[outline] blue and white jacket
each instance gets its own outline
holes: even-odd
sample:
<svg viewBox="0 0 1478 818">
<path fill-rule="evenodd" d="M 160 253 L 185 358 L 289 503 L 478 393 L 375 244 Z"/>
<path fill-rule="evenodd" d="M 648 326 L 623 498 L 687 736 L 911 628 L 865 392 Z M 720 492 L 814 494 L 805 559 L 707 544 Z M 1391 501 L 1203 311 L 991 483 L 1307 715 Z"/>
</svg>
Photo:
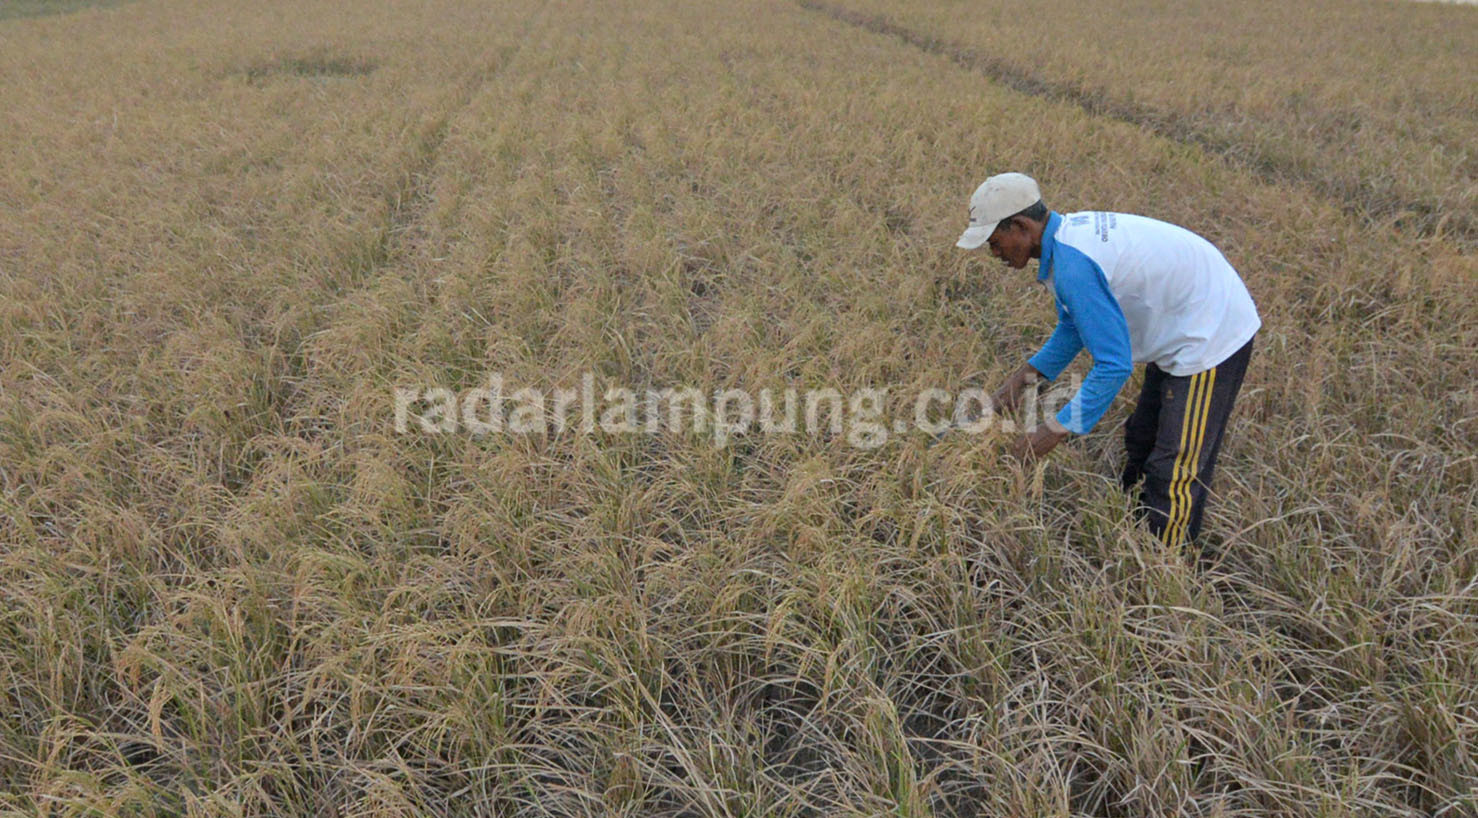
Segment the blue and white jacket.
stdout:
<svg viewBox="0 0 1478 818">
<path fill-rule="evenodd" d="M 1240 276 L 1211 242 L 1184 228 L 1142 216 L 1092 211 L 1061 215 L 1052 211 L 1043 232 L 1038 279 L 1054 292 L 1059 320 L 1054 333 L 1028 363 L 1051 381 L 1086 347 L 1094 364 L 1076 395 L 1057 415 L 1058 422 L 1072 432 L 1084 434 L 1097 423 L 1130 376 L 1133 364 L 1152 362 L 1172 376 L 1185 376 L 1211 369 L 1242 347 L 1262 326 L 1256 308 Z"/>
</svg>

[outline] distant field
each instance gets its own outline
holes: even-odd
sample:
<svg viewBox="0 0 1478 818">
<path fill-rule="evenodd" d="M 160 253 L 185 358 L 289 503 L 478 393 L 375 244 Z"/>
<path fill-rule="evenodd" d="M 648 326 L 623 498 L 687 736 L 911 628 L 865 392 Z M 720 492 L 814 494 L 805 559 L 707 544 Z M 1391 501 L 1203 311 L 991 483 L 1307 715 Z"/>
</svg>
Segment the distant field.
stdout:
<svg viewBox="0 0 1478 818">
<path fill-rule="evenodd" d="M 1006 3 L 742 2 L 146 2 L 0 24 L 0 813 L 22 815 L 1456 816 L 1478 814 L 1478 261 L 1473 248 L 1478 20 L 1469 9 L 1399 3 Z M 954 249 L 970 191 L 990 172 L 1030 171 L 1055 209 L 1110 208 L 1170 219 L 1214 240 L 1244 275 L 1265 319 L 1207 517 L 1209 567 L 1137 530 L 1115 485 L 1127 394 L 1097 429 L 1023 475 L 1000 461 L 1001 438 L 901 433 L 869 450 L 832 435 L 581 434 L 396 433 L 396 387 L 475 389 L 496 371 L 512 385 L 723 389 L 887 387 L 899 401 L 926 388 L 994 384 L 1046 338 L 1054 311 L 1028 272 Z"/>
<path fill-rule="evenodd" d="M 10 19 L 68 13 L 88 8 L 113 6 L 130 0 L 0 0 L 0 21 Z"/>
<path fill-rule="evenodd" d="M 1400 3 L 1329 0 L 1300 4 L 1295 15 L 1273 0 L 1164 7 L 1146 3 L 1083 4 L 1051 1 L 1034 4 L 1032 16 L 988 14 L 967 0 L 937 0 L 903 6 L 878 0 L 806 2 L 809 8 L 953 57 L 955 61 L 1029 93 L 1077 101 L 1092 112 L 1127 120 L 1180 141 L 1196 144 L 1266 179 L 1299 183 L 1342 202 L 1354 212 L 1382 223 L 1456 235 L 1471 246 L 1478 244 L 1478 151 L 1472 127 L 1478 105 L 1472 13 L 1461 9 L 1415 7 Z"/>
</svg>

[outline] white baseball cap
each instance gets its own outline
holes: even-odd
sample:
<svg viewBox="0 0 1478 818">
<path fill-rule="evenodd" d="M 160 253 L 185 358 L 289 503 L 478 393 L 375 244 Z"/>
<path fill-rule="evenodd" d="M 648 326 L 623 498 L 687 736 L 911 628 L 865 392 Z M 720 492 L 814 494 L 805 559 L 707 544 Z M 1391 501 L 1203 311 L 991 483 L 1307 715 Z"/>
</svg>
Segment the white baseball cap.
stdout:
<svg viewBox="0 0 1478 818">
<path fill-rule="evenodd" d="M 1001 221 L 1031 206 L 1042 199 L 1035 179 L 1020 173 L 1010 172 L 989 177 L 976 190 L 971 198 L 969 212 L 969 225 L 957 242 L 957 248 L 974 249 L 985 243 Z"/>
</svg>

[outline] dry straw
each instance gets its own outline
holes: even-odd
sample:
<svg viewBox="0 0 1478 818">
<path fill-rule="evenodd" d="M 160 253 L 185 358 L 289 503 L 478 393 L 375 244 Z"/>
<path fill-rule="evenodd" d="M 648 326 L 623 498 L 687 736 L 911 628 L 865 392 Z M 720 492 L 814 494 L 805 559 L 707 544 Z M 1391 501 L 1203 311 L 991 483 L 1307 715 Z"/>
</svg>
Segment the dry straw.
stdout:
<svg viewBox="0 0 1478 818">
<path fill-rule="evenodd" d="M 1258 174 L 1134 124 L 996 85 L 950 58 L 789 3 L 189 3 L 160 0 L 1 24 L 0 253 L 0 811 L 52 815 L 1457 815 L 1478 811 L 1478 582 L 1474 258 L 1452 239 L 1373 226 L 1323 191 Z M 1245 275 L 1266 323 L 1230 433 L 1202 565 L 1136 530 L 1116 489 L 1117 419 L 1023 473 L 999 462 L 1000 439 L 905 437 L 869 451 L 817 436 L 747 437 L 721 449 L 690 435 L 403 436 L 392 431 L 395 384 L 470 386 L 490 368 L 535 387 L 572 383 L 586 370 L 621 383 L 746 388 L 961 387 L 998 380 L 1044 337 L 1053 312 L 1027 278 L 953 249 L 967 194 L 988 171 L 1030 170 L 1058 209 L 1116 208 L 1172 219 L 1211 237 Z M 1303 151 L 1302 110 L 1318 128 L 1364 105 L 1384 140 L 1355 131 L 1337 170 L 1374 184 L 1381 166 L 1412 180 L 1474 150 L 1472 108 L 1414 58 L 1416 34 L 1310 46 L 1325 18 L 1299 10 L 1266 36 L 1286 44 L 1269 58 L 1214 26 L 1216 49 L 1186 50 L 1183 26 L 1040 51 L 1046 70 L 1089 73 L 1106 88 L 1169 106 L 1179 92 L 1143 78 L 1170 64 L 1199 97 L 1220 100 L 1219 77 L 1251 70 L 1245 127 Z M 1405 11 L 1435 39 L 1473 35 L 1466 8 Z M 955 3 L 924 4 L 910 24 L 958 20 Z M 1449 208 L 1472 203 L 1456 182 L 1424 185 Z M 1001 46 L 983 23 L 955 35 L 983 50 Z M 1300 77 L 1320 77 L 1294 109 L 1280 107 Z M 1173 12 L 1218 20 L 1210 3 Z"/>
</svg>

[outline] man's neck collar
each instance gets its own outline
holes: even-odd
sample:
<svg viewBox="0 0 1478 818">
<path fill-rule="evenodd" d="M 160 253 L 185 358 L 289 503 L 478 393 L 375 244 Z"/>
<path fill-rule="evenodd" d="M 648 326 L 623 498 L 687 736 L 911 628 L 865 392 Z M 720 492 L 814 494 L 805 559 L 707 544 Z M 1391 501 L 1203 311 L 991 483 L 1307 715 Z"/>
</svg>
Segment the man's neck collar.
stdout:
<svg viewBox="0 0 1478 818">
<path fill-rule="evenodd" d="M 1056 242 L 1055 235 L 1063 218 L 1055 211 L 1049 211 L 1048 218 L 1042 233 L 1037 281 L 1045 281 L 1052 272 L 1052 260 Z"/>
</svg>

